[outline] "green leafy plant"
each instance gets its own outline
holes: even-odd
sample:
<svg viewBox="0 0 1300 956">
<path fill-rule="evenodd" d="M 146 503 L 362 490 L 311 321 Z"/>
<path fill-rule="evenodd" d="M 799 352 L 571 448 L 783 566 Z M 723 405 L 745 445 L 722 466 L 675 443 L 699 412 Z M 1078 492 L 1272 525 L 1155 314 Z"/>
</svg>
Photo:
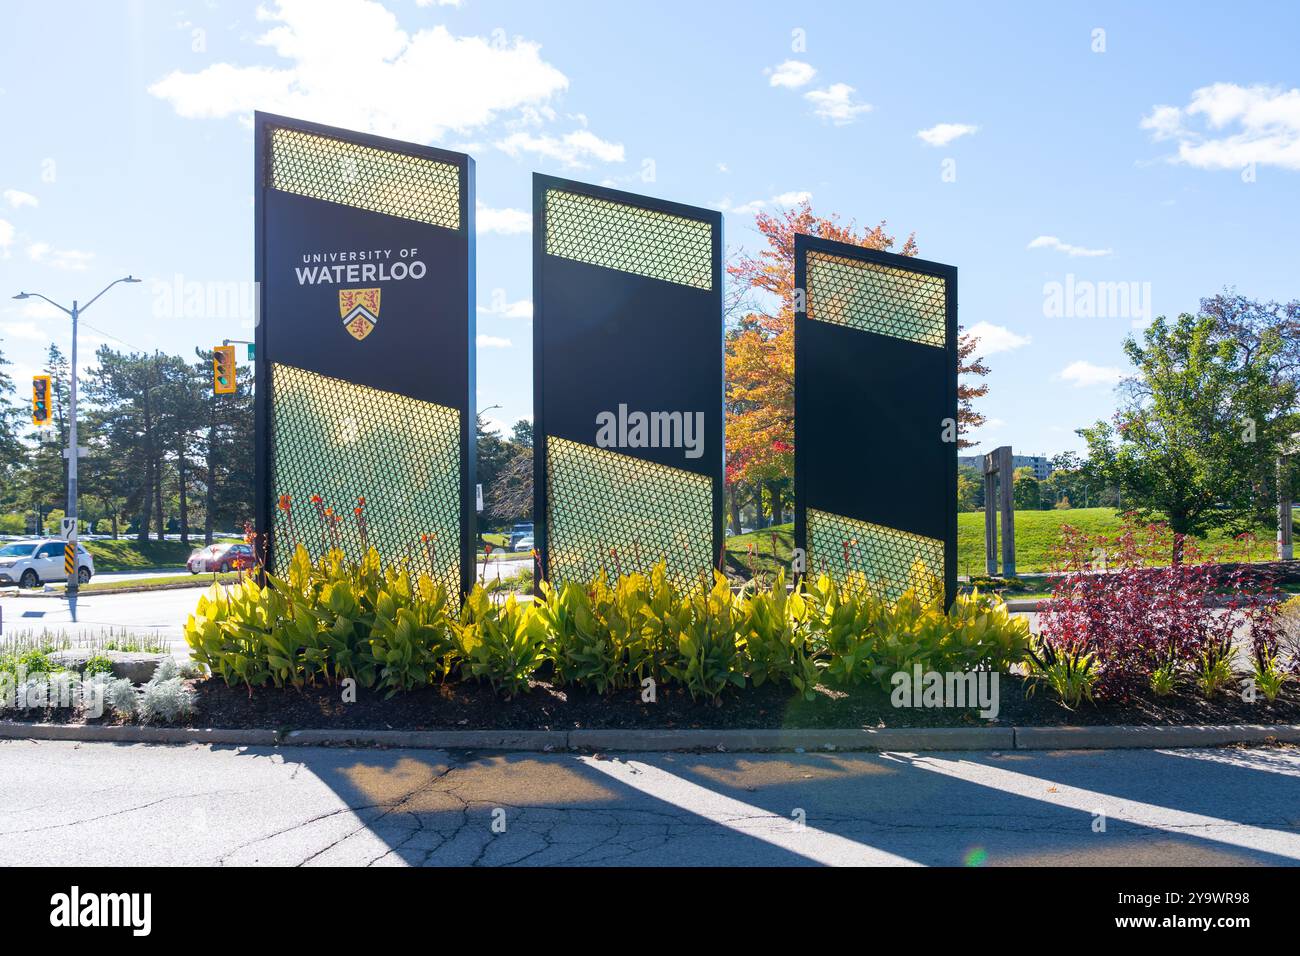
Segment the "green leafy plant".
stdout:
<svg viewBox="0 0 1300 956">
<path fill-rule="evenodd" d="M 1254 655 L 1252 661 L 1254 682 L 1256 686 L 1269 702 L 1275 701 L 1291 676 L 1279 666 L 1277 654 L 1264 649 Z"/>
<path fill-rule="evenodd" d="M 1172 695 L 1175 690 L 1176 677 L 1178 672 L 1176 662 L 1168 661 L 1153 669 L 1150 679 L 1150 685 L 1154 694 L 1160 697 L 1166 697 Z"/>
<path fill-rule="evenodd" d="M 688 587 L 673 583 L 662 560 L 646 574 L 636 573 L 553 586 L 544 583 L 532 603 L 478 585 L 457 610 L 451 597 L 426 576 L 413 577 L 403 566 L 384 567 L 373 548 L 354 561 L 335 548 L 315 562 L 298 546 L 283 573 L 212 590 L 202 597 L 184 629 L 195 667 L 231 684 L 300 686 L 350 679 L 393 695 L 441 680 L 481 680 L 508 697 L 527 690 L 535 675 L 548 668 L 553 682 L 607 693 L 640 687 L 645 680 L 681 684 L 695 699 L 718 700 L 726 689 L 782 682 L 810 700 L 822 678 L 849 686 L 873 680 L 885 687 L 894 672 L 918 665 L 937 670 L 1006 669 L 1024 659 L 1030 638 L 1026 621 L 1010 616 L 1000 599 L 978 592 L 958 597 L 951 608 L 918 594 L 935 592 L 932 581 L 889 601 L 862 576 L 787 586 L 783 572 L 749 584 L 736 595 L 720 573 Z"/>
<path fill-rule="evenodd" d="M 736 627 L 736 609 L 727 579 L 719 572 L 714 572 L 714 585 L 706 592 L 702 588 L 689 594 L 675 618 L 675 627 L 677 658 L 666 666 L 667 673 L 683 684 L 693 699 L 704 697 L 718 702 L 723 690 L 729 686 L 742 688 L 746 685 L 745 658 Z"/>
<path fill-rule="evenodd" d="M 528 688 L 531 678 L 547 658 L 544 626 L 531 606 L 520 605 L 513 594 L 498 606 L 481 585 L 476 585 L 465 601 L 455 632 L 459 651 L 466 676 L 485 681 L 508 698 Z"/>
<path fill-rule="evenodd" d="M 809 701 L 816 697 L 815 689 L 821 673 L 816 643 L 809 641 L 811 630 L 811 608 L 800 588 L 787 592 L 783 570 L 778 570 L 769 588 L 759 587 L 741 602 L 737 618 L 740 635 L 744 642 L 750 677 L 756 687 L 770 681 L 776 682 L 787 681 Z"/>
<path fill-rule="evenodd" d="M 107 657 L 100 655 L 94 655 L 87 660 L 82 670 L 84 676 L 88 678 L 96 674 L 111 674 L 113 668 L 112 661 Z"/>
<path fill-rule="evenodd" d="M 1064 705 L 1071 709 L 1077 708 L 1085 699 L 1091 702 L 1099 674 L 1093 654 L 1085 650 L 1083 645 L 1063 646 L 1059 643 L 1043 640 L 1036 640 L 1031 643 L 1028 653 L 1028 678 L 1027 695 L 1033 693 L 1038 683 L 1044 683 L 1053 690 Z"/>
<path fill-rule="evenodd" d="M 606 610 L 613 599 L 602 572 L 591 591 L 571 582 L 556 589 L 543 581 L 535 613 L 544 635 L 546 652 L 551 661 L 557 685 L 573 684 L 590 687 L 601 693 L 614 686 L 624 671 L 624 656 L 610 626 L 615 617 L 601 614 L 596 609 Z"/>
<path fill-rule="evenodd" d="M 1230 640 L 1222 640 L 1209 643 L 1201 652 L 1196 662 L 1194 673 L 1195 684 L 1207 699 L 1215 696 L 1233 680 L 1232 660 L 1233 648 Z"/>
<path fill-rule="evenodd" d="M 434 584 L 427 576 L 421 576 L 413 589 L 408 572 L 403 571 L 389 576 L 376 598 L 375 618 L 370 637 L 370 650 L 379 668 L 379 685 L 388 692 L 386 696 L 419 687 L 446 676 L 456 648 L 445 588 Z"/>
</svg>

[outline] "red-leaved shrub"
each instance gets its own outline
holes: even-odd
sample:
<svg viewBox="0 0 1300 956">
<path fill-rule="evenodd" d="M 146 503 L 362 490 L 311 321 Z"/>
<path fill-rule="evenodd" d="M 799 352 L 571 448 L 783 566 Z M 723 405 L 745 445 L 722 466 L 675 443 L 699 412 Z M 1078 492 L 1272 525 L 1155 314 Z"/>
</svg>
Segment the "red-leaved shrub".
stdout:
<svg viewBox="0 0 1300 956">
<path fill-rule="evenodd" d="M 1041 618 L 1041 638 L 1062 652 L 1084 651 L 1093 655 L 1098 676 L 1095 692 L 1099 697 L 1122 700 L 1149 687 L 1153 670 L 1168 663 L 1183 673 L 1193 672 L 1204 659 L 1230 658 L 1236 634 L 1250 641 L 1253 654 L 1276 647 L 1274 590 L 1268 572 L 1243 563 L 1219 564 L 1214 559 L 1229 554 L 1206 554 L 1188 537 L 1173 534 L 1165 524 L 1142 524 L 1126 513 L 1118 533 L 1091 534 L 1068 525 L 1061 528 L 1061 538 L 1053 550 L 1053 599 Z"/>
</svg>

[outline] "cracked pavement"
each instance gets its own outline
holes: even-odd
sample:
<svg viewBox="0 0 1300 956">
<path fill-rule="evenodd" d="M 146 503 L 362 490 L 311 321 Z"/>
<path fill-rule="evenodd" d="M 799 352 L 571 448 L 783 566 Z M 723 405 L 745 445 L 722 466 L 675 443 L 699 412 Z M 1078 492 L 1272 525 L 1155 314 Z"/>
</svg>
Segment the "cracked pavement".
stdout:
<svg viewBox="0 0 1300 956">
<path fill-rule="evenodd" d="M 884 754 L 501 754 L 392 749 L 281 748 L 141 745 L 0 740 L 0 864 L 123 865 L 893 865 L 1296 865 L 1300 858 L 1300 749 Z"/>
</svg>

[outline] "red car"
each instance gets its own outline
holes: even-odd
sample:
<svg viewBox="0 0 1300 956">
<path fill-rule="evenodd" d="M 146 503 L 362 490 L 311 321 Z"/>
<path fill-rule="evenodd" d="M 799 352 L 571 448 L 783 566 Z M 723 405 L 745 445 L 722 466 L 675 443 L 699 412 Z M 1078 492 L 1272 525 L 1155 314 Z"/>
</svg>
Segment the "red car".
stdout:
<svg viewBox="0 0 1300 956">
<path fill-rule="evenodd" d="M 224 572 L 247 569 L 253 567 L 253 552 L 250 545 L 242 543 L 219 543 L 196 550 L 190 556 L 187 562 L 187 569 L 194 574 L 205 572 Z"/>
</svg>

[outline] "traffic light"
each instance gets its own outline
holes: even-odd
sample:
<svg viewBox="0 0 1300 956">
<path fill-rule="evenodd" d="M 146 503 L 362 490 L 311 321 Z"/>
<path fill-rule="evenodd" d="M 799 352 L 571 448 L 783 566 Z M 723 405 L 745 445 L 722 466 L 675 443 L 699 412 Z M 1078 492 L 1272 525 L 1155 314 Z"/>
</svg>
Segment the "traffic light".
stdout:
<svg viewBox="0 0 1300 956">
<path fill-rule="evenodd" d="M 214 394 L 232 394 L 236 392 L 236 363 L 234 346 L 225 345 L 214 347 L 213 366 L 214 388 Z"/>
<path fill-rule="evenodd" d="M 47 375 L 35 375 L 33 379 L 32 402 L 32 416 L 33 424 L 39 427 L 49 426 L 52 421 L 51 390 L 51 377 Z"/>
</svg>

